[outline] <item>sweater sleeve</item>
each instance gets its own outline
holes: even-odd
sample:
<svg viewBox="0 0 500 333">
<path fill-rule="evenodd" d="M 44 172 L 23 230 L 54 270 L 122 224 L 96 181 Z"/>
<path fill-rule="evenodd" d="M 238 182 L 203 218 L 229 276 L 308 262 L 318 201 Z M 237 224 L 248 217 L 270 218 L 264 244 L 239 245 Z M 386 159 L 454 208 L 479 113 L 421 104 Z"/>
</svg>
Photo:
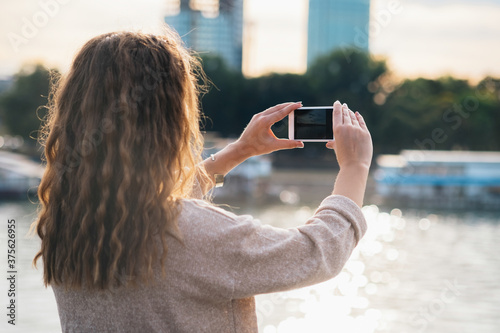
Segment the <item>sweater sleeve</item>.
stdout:
<svg viewBox="0 0 500 333">
<path fill-rule="evenodd" d="M 339 273 L 355 247 L 366 231 L 366 222 L 360 208 L 351 200 L 342 196 L 329 196 L 321 204 L 314 214 L 305 224 L 295 228 L 283 229 L 261 224 L 249 216 L 238 216 L 200 202 L 196 204 L 204 207 L 193 215 L 199 216 L 201 210 L 205 216 L 200 217 L 199 224 L 194 221 L 190 233 L 186 238 L 186 246 L 193 251 L 191 258 L 197 258 L 192 273 L 198 275 L 196 279 L 201 287 L 205 285 L 213 297 L 217 294 L 224 298 L 238 299 L 263 293 L 276 292 L 307 286 L 330 279 Z"/>
</svg>

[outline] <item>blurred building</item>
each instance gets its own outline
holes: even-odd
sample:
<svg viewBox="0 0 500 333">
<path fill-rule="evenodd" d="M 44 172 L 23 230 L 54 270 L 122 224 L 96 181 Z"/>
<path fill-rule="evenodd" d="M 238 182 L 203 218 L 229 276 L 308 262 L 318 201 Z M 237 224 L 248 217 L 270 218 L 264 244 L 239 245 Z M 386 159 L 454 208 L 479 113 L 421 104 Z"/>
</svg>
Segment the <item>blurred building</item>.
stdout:
<svg viewBox="0 0 500 333">
<path fill-rule="evenodd" d="M 319 57 L 329 53 L 336 49 L 343 48 L 354 47 L 361 50 L 368 51 L 369 47 L 369 38 L 370 0 L 309 0 L 308 37 L 308 66 Z"/>
<path fill-rule="evenodd" d="M 397 203 L 407 206 L 419 207 L 446 208 L 500 209 L 500 152 L 445 151 L 432 151 L 404 150 L 398 155 L 380 155 L 377 160 L 378 169 L 375 176 L 377 189 L 377 193 L 386 201 Z"/>
<path fill-rule="evenodd" d="M 242 64 L 243 0 L 167 0 L 167 14 L 165 18 L 165 22 L 176 30 L 182 38 L 185 44 L 190 48 L 202 54 L 217 55 L 221 56 L 225 61 L 227 65 L 234 69 L 241 70 Z"/>
</svg>

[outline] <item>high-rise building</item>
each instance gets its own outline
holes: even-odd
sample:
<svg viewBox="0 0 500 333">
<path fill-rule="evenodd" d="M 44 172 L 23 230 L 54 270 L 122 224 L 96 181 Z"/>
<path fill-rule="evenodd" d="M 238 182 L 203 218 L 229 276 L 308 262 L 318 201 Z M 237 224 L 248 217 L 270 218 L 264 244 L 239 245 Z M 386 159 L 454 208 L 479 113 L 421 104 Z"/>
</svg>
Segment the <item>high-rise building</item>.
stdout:
<svg viewBox="0 0 500 333">
<path fill-rule="evenodd" d="M 370 14 L 370 0 L 309 0 L 308 37 L 308 65 L 315 61 L 318 57 L 329 53 L 336 49 L 342 48 L 353 47 L 366 51 L 369 51 L 369 41 L 368 37 Z"/>
<path fill-rule="evenodd" d="M 228 66 L 238 70 L 242 69 L 242 46 L 243 14 L 243 0 L 167 0 L 168 10 L 165 22 L 177 31 L 186 45 L 201 54 L 218 55 L 224 59 Z"/>
</svg>

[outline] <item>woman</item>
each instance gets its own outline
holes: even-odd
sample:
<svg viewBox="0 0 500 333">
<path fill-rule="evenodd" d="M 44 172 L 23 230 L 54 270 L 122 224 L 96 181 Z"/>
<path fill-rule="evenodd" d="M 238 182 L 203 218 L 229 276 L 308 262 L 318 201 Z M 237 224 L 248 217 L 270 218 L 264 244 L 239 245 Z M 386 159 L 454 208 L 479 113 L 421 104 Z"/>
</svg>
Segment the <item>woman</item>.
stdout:
<svg viewBox="0 0 500 333">
<path fill-rule="evenodd" d="M 59 83 L 52 96 L 45 146 L 47 169 L 38 189 L 42 208 L 35 226 L 42 240 L 41 249 L 33 261 L 43 258 L 44 282 L 54 289 L 63 332 L 257 332 L 254 295 L 302 287 L 332 278 L 339 272 L 367 228 L 360 209 L 372 154 L 370 135 L 361 115 L 336 102 L 334 106 L 334 140 L 326 146 L 335 149 L 340 169 L 332 194 L 323 201 L 314 215 L 301 227 L 285 230 L 262 225 L 248 216 L 237 216 L 195 198 L 213 187 L 215 174 L 225 174 L 249 157 L 304 146 L 300 141 L 279 140 L 270 132 L 271 125 L 302 105 L 298 103 L 280 104 L 254 116 L 238 140 L 205 161 L 201 161 L 202 139 L 199 128 L 198 91 L 195 62 L 174 36 L 121 32 L 98 36 L 86 43 L 76 57 L 69 72 Z"/>
</svg>

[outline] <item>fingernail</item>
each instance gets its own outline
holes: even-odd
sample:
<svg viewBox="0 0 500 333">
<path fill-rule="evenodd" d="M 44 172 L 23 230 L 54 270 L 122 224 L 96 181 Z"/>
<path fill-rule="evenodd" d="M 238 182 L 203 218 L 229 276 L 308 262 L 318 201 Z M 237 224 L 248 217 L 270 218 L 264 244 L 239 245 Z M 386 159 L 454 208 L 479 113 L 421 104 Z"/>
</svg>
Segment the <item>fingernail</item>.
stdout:
<svg viewBox="0 0 500 333">
<path fill-rule="evenodd" d="M 345 102 L 343 105 L 343 107 L 349 108 L 348 107 L 348 106 Z"/>
<path fill-rule="evenodd" d="M 341 104 L 339 100 L 336 100 L 334 104 Z"/>
</svg>

